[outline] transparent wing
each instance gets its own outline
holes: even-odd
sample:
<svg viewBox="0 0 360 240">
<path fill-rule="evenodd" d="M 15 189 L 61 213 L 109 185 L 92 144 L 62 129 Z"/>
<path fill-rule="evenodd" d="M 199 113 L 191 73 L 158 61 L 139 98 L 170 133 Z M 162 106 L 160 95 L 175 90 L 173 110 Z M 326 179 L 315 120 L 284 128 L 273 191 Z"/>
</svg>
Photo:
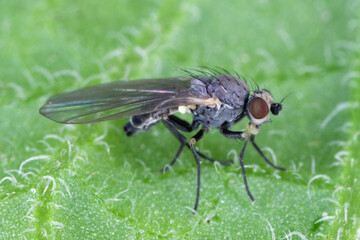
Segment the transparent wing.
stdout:
<svg viewBox="0 0 360 240">
<path fill-rule="evenodd" d="M 204 86 L 190 79 L 180 78 L 170 78 L 168 79 L 158 79 L 130 81 L 121 81 L 93 86 L 51 97 L 44 106 L 40 109 L 40 113 L 52 120 L 61 123 L 69 123 L 73 124 L 80 123 L 86 123 L 109 120 L 137 115 L 165 109 L 176 108 L 183 105 L 206 105 L 209 101 L 209 97 L 204 90 Z"/>
</svg>

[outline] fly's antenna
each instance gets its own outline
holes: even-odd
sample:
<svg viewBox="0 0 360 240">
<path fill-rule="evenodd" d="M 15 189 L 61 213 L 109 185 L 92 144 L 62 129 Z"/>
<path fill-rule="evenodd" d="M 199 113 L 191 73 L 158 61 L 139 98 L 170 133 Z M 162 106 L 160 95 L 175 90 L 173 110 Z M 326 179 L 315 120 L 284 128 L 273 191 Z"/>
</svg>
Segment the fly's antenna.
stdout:
<svg viewBox="0 0 360 240">
<path fill-rule="evenodd" d="M 288 97 L 294 94 L 294 92 L 290 93 L 284 97 L 283 98 L 279 103 L 282 104 L 283 101 Z"/>
<path fill-rule="evenodd" d="M 282 103 L 287 97 L 293 94 L 294 93 L 291 93 L 287 95 L 278 103 L 272 103 L 271 106 L 271 110 L 270 108 L 271 112 L 275 115 L 278 115 L 281 110 L 282 110 L 282 105 L 283 107 Z"/>
</svg>

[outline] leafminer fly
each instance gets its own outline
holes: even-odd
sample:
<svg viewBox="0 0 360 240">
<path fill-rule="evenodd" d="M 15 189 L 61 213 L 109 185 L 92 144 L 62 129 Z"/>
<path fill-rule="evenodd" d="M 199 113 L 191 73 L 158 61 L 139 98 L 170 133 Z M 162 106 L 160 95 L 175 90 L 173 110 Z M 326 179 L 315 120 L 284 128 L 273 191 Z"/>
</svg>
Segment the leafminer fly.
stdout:
<svg viewBox="0 0 360 240">
<path fill-rule="evenodd" d="M 41 114 L 50 119 L 59 123 L 70 124 L 79 124 L 96 122 L 121 118 L 131 117 L 123 129 L 128 136 L 147 131 L 162 122 L 176 138 L 180 142 L 180 146 L 170 164 L 159 171 L 166 172 L 178 159 L 185 146 L 191 150 L 197 166 L 197 187 L 194 208 L 195 212 L 198 207 L 200 191 L 201 158 L 214 163 L 216 160 L 208 157 L 199 151 L 194 146 L 210 128 L 218 128 L 221 134 L 227 138 L 245 140 L 240 152 L 239 159 L 246 191 L 251 200 L 255 201 L 249 190 L 244 165 L 243 156 L 249 140 L 265 162 L 275 169 L 285 171 L 286 169 L 274 165 L 263 153 L 255 142 L 255 137 L 259 132 L 261 125 L 269 120 L 271 113 L 277 116 L 282 109 L 282 101 L 275 103 L 271 94 L 268 90 L 256 88 L 251 95 L 249 87 L 244 79 L 238 74 L 233 75 L 224 69 L 218 70 L 208 68 L 193 71 L 183 70 L 189 76 L 183 77 L 130 81 L 120 81 L 92 86 L 51 97 L 40 110 Z M 247 132 L 229 130 L 234 125 L 246 116 L 249 120 L 247 127 Z M 191 124 L 172 114 L 178 113 L 192 113 L 193 120 Z M 191 132 L 200 128 L 193 137 L 188 140 L 181 132 Z M 232 163 L 232 161 L 217 161 L 223 165 Z"/>
</svg>

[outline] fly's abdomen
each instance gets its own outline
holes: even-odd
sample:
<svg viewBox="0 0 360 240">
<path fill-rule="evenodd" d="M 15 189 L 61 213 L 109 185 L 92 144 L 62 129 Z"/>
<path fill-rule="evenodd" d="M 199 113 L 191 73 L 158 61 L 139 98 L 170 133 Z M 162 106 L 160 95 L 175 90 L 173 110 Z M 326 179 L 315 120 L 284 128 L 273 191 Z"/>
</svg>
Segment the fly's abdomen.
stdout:
<svg viewBox="0 0 360 240">
<path fill-rule="evenodd" d="M 136 115 L 131 117 L 129 121 L 124 127 L 124 130 L 127 136 L 131 136 L 138 133 L 147 131 L 157 124 L 159 124 L 158 123 L 160 119 L 158 118 L 154 118 L 151 113 L 146 113 L 148 114 Z"/>
</svg>

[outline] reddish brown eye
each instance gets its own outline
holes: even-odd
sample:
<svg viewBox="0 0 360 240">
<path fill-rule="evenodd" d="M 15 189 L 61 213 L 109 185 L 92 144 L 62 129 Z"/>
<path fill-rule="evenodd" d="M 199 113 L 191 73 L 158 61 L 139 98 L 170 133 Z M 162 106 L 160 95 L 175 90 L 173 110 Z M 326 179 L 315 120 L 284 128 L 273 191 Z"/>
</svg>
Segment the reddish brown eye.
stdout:
<svg viewBox="0 0 360 240">
<path fill-rule="evenodd" d="M 269 110 L 268 105 L 265 100 L 259 97 L 256 97 L 252 99 L 249 105 L 249 111 L 252 116 L 256 119 L 261 119 L 267 116 L 269 112 Z"/>
</svg>

